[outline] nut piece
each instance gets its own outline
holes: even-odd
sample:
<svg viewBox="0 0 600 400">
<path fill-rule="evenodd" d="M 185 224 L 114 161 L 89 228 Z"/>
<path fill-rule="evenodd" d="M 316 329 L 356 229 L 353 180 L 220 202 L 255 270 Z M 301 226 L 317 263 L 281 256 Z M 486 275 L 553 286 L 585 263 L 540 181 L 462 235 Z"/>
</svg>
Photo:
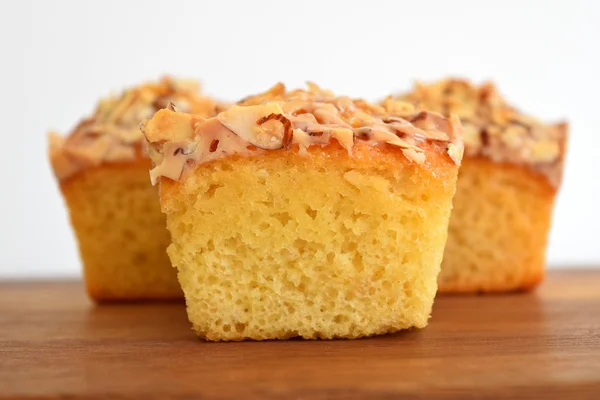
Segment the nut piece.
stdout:
<svg viewBox="0 0 600 400">
<path fill-rule="evenodd" d="M 218 121 L 243 139 L 260 148 L 270 150 L 283 148 L 283 141 L 286 130 L 284 126 L 276 120 L 266 121 L 262 124 L 256 124 L 263 118 L 267 118 L 272 114 L 283 114 L 283 111 L 278 103 L 267 103 L 262 105 L 250 106 L 242 106 L 234 105 L 228 110 L 221 113 L 217 116 Z"/>
<path fill-rule="evenodd" d="M 447 150 L 448 154 L 455 164 L 460 165 L 463 157 L 464 151 L 464 146 L 458 146 L 453 143 L 448 143 L 447 148 Z"/>
<path fill-rule="evenodd" d="M 414 114 L 415 110 L 414 105 L 406 101 L 394 100 L 391 95 L 385 98 L 382 104 L 388 114 L 395 115 L 401 115 Z"/>
<path fill-rule="evenodd" d="M 115 162 L 125 160 L 134 160 L 136 156 L 136 153 L 134 148 L 130 146 L 112 146 L 107 151 L 104 156 L 104 160 L 111 162 L 111 161 Z"/>
<path fill-rule="evenodd" d="M 559 144 L 555 141 L 549 140 L 541 140 L 532 144 L 531 151 L 531 157 L 533 161 L 538 162 L 551 162 L 559 156 L 560 152 L 560 148 Z"/>
<path fill-rule="evenodd" d="M 426 157 L 424 153 L 415 151 L 415 149 L 411 148 L 407 148 L 401 150 L 404 155 L 410 160 L 418 164 L 418 165 L 422 165 L 425 161 Z"/>
<path fill-rule="evenodd" d="M 107 154 L 112 144 L 112 139 L 108 136 L 102 136 L 98 138 L 99 139 L 87 141 L 85 145 L 81 145 L 76 147 L 69 147 L 65 148 L 65 152 L 72 158 L 82 163 L 89 165 L 97 165 L 101 163 L 104 158 L 105 154 Z"/>
<path fill-rule="evenodd" d="M 474 149 L 478 149 L 481 145 L 482 140 L 481 139 L 480 129 L 472 123 L 463 123 L 463 138 L 464 142 L 468 148 Z"/>
<path fill-rule="evenodd" d="M 171 111 L 177 112 L 181 112 L 181 110 L 177 108 L 177 106 L 172 102 L 170 100 L 166 108 Z"/>
<path fill-rule="evenodd" d="M 66 138 L 54 132 L 49 132 L 48 136 L 49 150 L 50 154 L 51 154 L 57 151 L 62 147 L 66 140 Z"/>
<path fill-rule="evenodd" d="M 336 138 L 342 147 L 346 149 L 350 153 L 348 154 L 352 154 L 352 149 L 354 142 L 354 134 L 352 130 L 345 128 L 332 128 L 331 131 L 332 137 Z"/>
<path fill-rule="evenodd" d="M 160 176 L 175 180 L 179 179 L 183 171 L 188 155 L 193 151 L 193 147 L 195 143 L 188 140 L 189 141 L 177 142 L 169 142 L 165 144 L 161 150 L 163 155 L 168 155 L 168 157 L 164 157 L 160 164 L 155 165 L 150 171 L 151 184 L 155 185 Z"/>
<path fill-rule="evenodd" d="M 265 92 L 258 94 L 249 96 L 241 100 L 236 104 L 248 106 L 253 105 L 259 105 L 269 101 L 274 101 L 280 99 L 285 94 L 286 90 L 285 86 L 280 82 L 279 82 Z"/>
<path fill-rule="evenodd" d="M 391 145 L 399 147 L 403 149 L 411 149 L 417 152 L 422 152 L 422 150 L 416 146 L 399 137 L 395 134 L 391 132 L 384 126 L 375 126 L 372 128 L 367 128 L 367 132 L 371 139 L 372 140 L 384 142 Z M 364 131 L 360 128 L 355 130 L 355 132 L 360 134 Z"/>
<path fill-rule="evenodd" d="M 290 120 L 282 114 L 277 114 L 273 113 L 263 117 L 256 121 L 256 124 L 260 126 L 266 123 L 266 122 L 274 120 L 279 122 L 283 125 L 284 131 L 282 142 L 282 146 L 286 148 L 286 149 L 290 149 L 292 142 L 293 137 L 293 133 L 292 124 Z"/>
<path fill-rule="evenodd" d="M 143 132 L 149 142 L 173 141 L 177 141 L 190 138 L 194 135 L 194 131 L 192 125 L 193 118 L 198 118 L 198 116 L 193 116 L 189 114 L 172 111 L 167 109 L 163 109 L 158 111 L 150 121 L 144 123 Z"/>
</svg>

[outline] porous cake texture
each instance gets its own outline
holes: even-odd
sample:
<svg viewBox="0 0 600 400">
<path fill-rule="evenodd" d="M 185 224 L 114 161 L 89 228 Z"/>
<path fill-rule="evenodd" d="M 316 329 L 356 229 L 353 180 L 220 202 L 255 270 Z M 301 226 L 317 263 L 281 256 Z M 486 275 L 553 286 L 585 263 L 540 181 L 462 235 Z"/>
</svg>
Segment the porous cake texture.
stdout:
<svg viewBox="0 0 600 400">
<path fill-rule="evenodd" d="M 216 114 L 218 106 L 213 99 L 199 95 L 197 85 L 193 82 L 165 78 L 159 82 L 146 84 L 127 90 L 122 95 L 102 100 L 92 115 L 80 122 L 68 137 L 50 134 L 50 159 L 68 208 L 71 221 L 78 241 L 88 294 L 95 300 L 130 300 L 172 298 L 182 298 L 182 292 L 166 252 L 166 247 L 170 241 L 164 216 L 161 212 L 156 190 L 148 182 L 149 157 L 145 149 L 145 140 L 138 126 L 143 119 L 149 118 L 159 109 L 167 106 L 170 101 L 177 101 L 180 107 L 207 117 Z"/>
<path fill-rule="evenodd" d="M 544 277 L 547 242 L 554 202 L 561 181 L 566 148 L 567 123 L 547 124 L 523 114 L 507 103 L 491 83 L 476 86 L 464 80 L 450 79 L 430 84 L 419 83 L 413 91 L 398 98 L 416 105 L 418 109 L 458 115 L 464 128 L 465 156 L 460 171 L 445 253 L 439 280 L 440 292 L 499 292 L 533 288 Z"/>
<path fill-rule="evenodd" d="M 309 90 L 287 91 L 280 83 L 261 95 L 250 97 L 209 120 L 196 115 L 163 109 L 143 126 L 154 165 L 150 176 L 160 183 L 160 203 L 173 241 L 167 250 L 185 294 L 188 316 L 197 335 L 208 340 L 281 339 L 299 336 L 305 338 L 355 338 L 426 326 L 434 299 L 462 149 L 459 121 L 454 117 L 448 119 L 434 113 L 416 113 L 411 105 L 393 102 L 402 115 L 391 115 L 389 108 L 334 95 L 309 83 Z"/>
</svg>

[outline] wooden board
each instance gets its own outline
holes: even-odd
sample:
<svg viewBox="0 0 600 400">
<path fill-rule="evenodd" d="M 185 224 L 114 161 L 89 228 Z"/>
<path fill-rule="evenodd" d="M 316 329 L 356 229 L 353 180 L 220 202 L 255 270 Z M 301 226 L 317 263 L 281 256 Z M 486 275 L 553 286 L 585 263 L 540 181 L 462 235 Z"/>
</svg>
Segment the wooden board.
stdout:
<svg viewBox="0 0 600 400">
<path fill-rule="evenodd" d="M 0 398 L 91 399 L 370 399 L 523 398 L 600 399 L 600 271 L 550 272 L 545 283 L 535 293 L 471 297 L 465 296 L 441 296 L 436 301 L 429 328 L 363 340 L 309 341 L 302 340 L 230 343 L 209 343 L 198 340 L 191 332 L 182 303 L 131 304 L 95 306 L 86 299 L 81 282 L 0 283 Z"/>
</svg>

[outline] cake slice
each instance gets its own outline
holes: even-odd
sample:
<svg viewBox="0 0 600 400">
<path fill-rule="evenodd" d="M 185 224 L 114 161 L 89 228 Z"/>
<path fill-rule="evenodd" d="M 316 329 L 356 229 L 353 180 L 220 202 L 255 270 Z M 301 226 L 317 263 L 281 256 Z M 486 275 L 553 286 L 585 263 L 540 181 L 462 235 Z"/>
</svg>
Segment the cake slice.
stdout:
<svg viewBox="0 0 600 400">
<path fill-rule="evenodd" d="M 436 111 L 447 115 L 453 113 L 460 117 L 464 130 L 465 155 L 459 176 L 446 249 L 439 281 L 440 292 L 499 292 L 533 288 L 544 277 L 546 249 L 554 202 L 561 181 L 566 147 L 567 123 L 547 124 L 521 113 L 506 102 L 490 82 L 477 87 L 464 80 L 450 79 L 431 84 L 418 84 L 414 91 L 399 98 L 411 102 L 419 109 Z"/>
<path fill-rule="evenodd" d="M 68 137 L 50 134 L 50 160 L 68 208 L 77 239 L 88 293 L 94 300 L 128 300 L 171 298 L 182 298 L 182 293 L 176 277 L 176 270 L 172 267 L 166 254 L 166 248 L 170 240 L 166 229 L 164 216 L 160 211 L 156 190 L 148 182 L 149 158 L 145 149 L 145 142 L 138 126 L 143 119 L 149 118 L 158 110 L 174 102 L 182 109 L 207 117 L 217 113 L 217 104 L 211 99 L 198 94 L 198 86 L 193 82 L 165 78 L 159 82 L 141 85 L 125 91 L 122 95 L 101 100 L 93 114 L 79 123 Z"/>
<path fill-rule="evenodd" d="M 185 294 L 188 315 L 195 332 L 206 340 L 283 339 L 299 336 L 305 338 L 355 338 L 426 326 L 433 303 L 462 150 L 458 118 L 446 118 L 434 113 L 415 113 L 412 106 L 397 102 L 389 106 L 402 109 L 406 118 L 391 115 L 387 108 L 334 95 L 311 84 L 308 90 L 287 91 L 280 83 L 265 93 L 251 97 L 212 118 L 170 110 L 161 110 L 143 127 L 153 162 L 152 181 L 160 183 L 160 203 L 173 241 L 167 250 Z"/>
</svg>

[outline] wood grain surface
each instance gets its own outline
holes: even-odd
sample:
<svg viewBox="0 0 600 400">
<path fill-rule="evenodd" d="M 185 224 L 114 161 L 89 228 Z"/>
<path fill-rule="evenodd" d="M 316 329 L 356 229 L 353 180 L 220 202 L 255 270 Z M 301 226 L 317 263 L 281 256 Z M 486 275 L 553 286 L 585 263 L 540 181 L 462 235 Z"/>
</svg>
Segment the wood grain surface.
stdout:
<svg viewBox="0 0 600 400">
<path fill-rule="evenodd" d="M 600 399 L 600 271 L 551 271 L 544 284 L 534 293 L 471 297 L 465 296 L 441 296 L 436 299 L 432 320 L 426 329 L 361 340 L 309 341 L 302 340 L 230 343 L 208 343 L 197 339 L 191 332 L 182 303 L 95 305 L 87 300 L 81 282 L 0 282 L 0 398 L 85 399 L 418 399 L 522 398 Z"/>
</svg>

